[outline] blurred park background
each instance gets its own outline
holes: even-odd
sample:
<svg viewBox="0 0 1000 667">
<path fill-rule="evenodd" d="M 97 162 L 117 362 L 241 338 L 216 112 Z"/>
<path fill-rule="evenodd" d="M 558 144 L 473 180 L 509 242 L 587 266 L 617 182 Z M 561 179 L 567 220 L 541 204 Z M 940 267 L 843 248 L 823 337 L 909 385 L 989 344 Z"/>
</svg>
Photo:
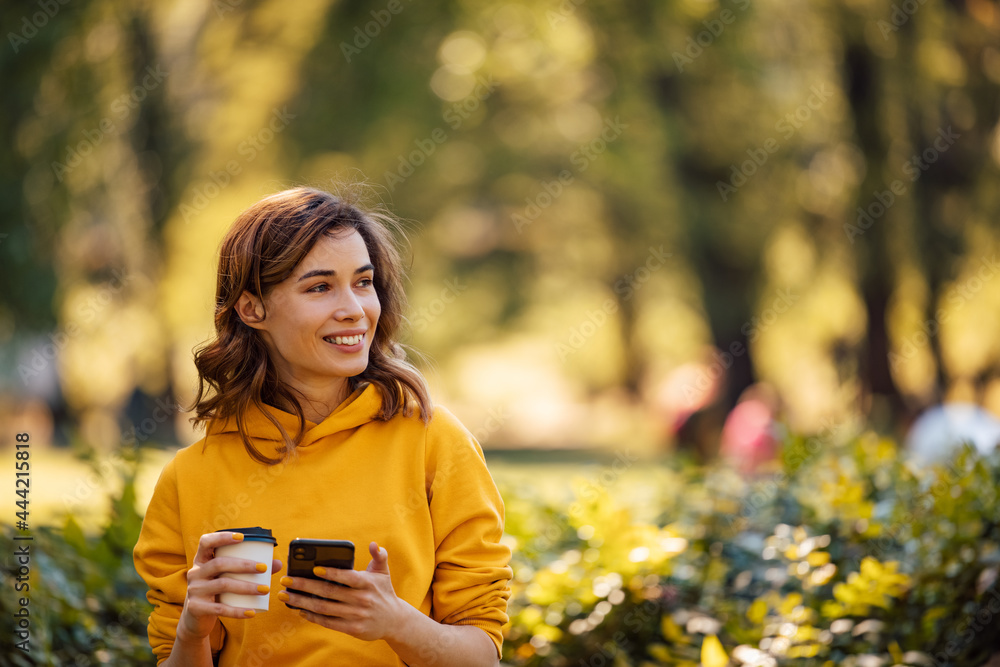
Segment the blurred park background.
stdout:
<svg viewBox="0 0 1000 667">
<path fill-rule="evenodd" d="M 218 243 L 238 212 L 266 194 L 301 184 L 336 190 L 342 183 L 368 182 L 370 195 L 408 222 L 410 344 L 435 393 L 478 437 L 508 501 L 510 538 L 519 567 L 506 659 L 521 664 L 726 664 L 873 659 L 859 664 L 922 664 L 909 651 L 939 652 L 956 664 L 984 665 L 1000 633 L 997 615 L 951 654 L 945 648 L 996 588 L 1000 464 L 987 450 L 951 455 L 945 436 L 926 447 L 945 469 L 910 466 L 900 450 L 917 415 L 942 402 L 980 406 L 983 421 L 1000 411 L 1000 6 L 993 0 L 628 0 L 460 1 L 42 0 L 0 7 L 7 42 L 0 51 L 4 98 L 0 117 L 7 148 L 0 156 L 0 421 L 12 457 L 14 432 L 31 434 L 33 526 L 50 526 L 53 549 L 106 555 L 106 570 L 65 577 L 95 583 L 132 564 L 127 551 L 159 470 L 174 450 L 199 439 L 186 414 L 197 387 L 192 350 L 211 336 Z M 142 613 L 117 608 L 136 591 L 135 581 L 120 590 L 88 587 L 52 606 L 91 609 L 83 634 L 63 637 L 100 665 L 144 644 Z M 850 607 L 833 589 L 870 576 L 876 565 L 889 581 L 884 604 Z M 765 553 L 813 541 L 788 557 L 801 591 L 764 568 Z M 636 543 L 604 562 L 601 530 Z M 881 629 L 833 631 L 882 613 Z M 736 566 L 730 549 L 755 553 L 754 566 Z M 639 612 L 644 633 L 614 634 Z M 930 501 L 919 522 L 896 515 Z M 737 461 L 736 471 L 715 464 L 721 451 Z M 828 556 L 802 560 L 832 540 Z M 129 630 L 97 640 L 103 626 Z M 0 518 L 10 539 L 14 510 Z"/>
</svg>

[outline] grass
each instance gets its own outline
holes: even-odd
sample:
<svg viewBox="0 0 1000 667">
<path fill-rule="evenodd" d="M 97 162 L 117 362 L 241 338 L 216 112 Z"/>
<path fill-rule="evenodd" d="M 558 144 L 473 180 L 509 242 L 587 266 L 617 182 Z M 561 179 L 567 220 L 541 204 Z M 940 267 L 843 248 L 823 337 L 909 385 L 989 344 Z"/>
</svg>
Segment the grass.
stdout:
<svg viewBox="0 0 1000 667">
<path fill-rule="evenodd" d="M 629 451 L 613 452 L 586 450 L 493 450 L 486 453 L 489 468 L 506 499 L 526 494 L 557 505 L 571 502 L 575 489 L 596 488 L 607 490 L 624 503 L 637 509 L 650 505 L 658 492 L 673 481 L 674 476 L 664 459 L 635 459 Z M 111 499 L 120 492 L 125 463 L 116 454 L 101 459 L 94 465 L 81 460 L 68 448 L 39 448 L 31 451 L 30 525 L 62 525 L 67 512 L 71 511 L 86 533 L 94 533 L 107 522 Z M 143 515 L 160 472 L 173 455 L 173 451 L 148 448 L 142 450 L 136 487 L 137 494 L 136 509 Z M 9 523 L 15 518 L 11 515 L 0 517 L 0 522 Z"/>
<path fill-rule="evenodd" d="M 121 458 L 113 455 L 102 459 L 96 466 L 83 461 L 67 448 L 32 448 L 30 462 L 31 482 L 29 500 L 29 525 L 62 525 L 67 513 L 71 512 L 84 530 L 91 534 L 106 524 L 110 508 L 110 499 L 120 493 L 125 465 Z M 174 453 L 166 451 L 150 449 L 144 451 L 137 481 L 137 509 L 144 513 L 160 471 Z M 13 513 L 0 517 L 0 522 L 8 523 L 14 520 Z"/>
</svg>

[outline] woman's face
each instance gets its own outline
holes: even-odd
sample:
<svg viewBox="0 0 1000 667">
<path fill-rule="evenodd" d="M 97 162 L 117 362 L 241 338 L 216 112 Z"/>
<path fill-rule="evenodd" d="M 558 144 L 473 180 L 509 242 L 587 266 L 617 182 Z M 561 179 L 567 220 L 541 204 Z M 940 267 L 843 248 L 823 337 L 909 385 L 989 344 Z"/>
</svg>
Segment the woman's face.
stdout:
<svg viewBox="0 0 1000 667">
<path fill-rule="evenodd" d="M 266 318 L 257 322 L 247 321 L 244 300 L 255 300 L 246 292 L 236 308 L 245 321 L 260 331 L 281 380 L 310 394 L 323 393 L 332 382 L 338 393 L 345 391 L 346 379 L 365 371 L 381 310 L 373 282 L 374 270 L 365 244 L 358 231 L 339 231 L 336 236 L 323 235 L 286 280 L 278 284 L 265 299 Z"/>
</svg>

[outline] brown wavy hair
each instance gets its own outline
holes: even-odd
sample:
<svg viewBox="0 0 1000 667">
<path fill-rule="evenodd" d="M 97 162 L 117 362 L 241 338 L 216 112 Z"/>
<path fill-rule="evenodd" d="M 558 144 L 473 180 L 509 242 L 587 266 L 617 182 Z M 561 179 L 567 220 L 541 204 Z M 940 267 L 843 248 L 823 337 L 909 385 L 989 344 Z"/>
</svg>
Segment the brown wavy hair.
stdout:
<svg viewBox="0 0 1000 667">
<path fill-rule="evenodd" d="M 403 265 L 393 234 L 401 232 L 399 222 L 384 210 L 362 208 L 353 196 L 343 198 L 314 188 L 300 187 L 273 194 L 252 205 L 238 216 L 221 243 L 215 309 L 216 338 L 196 351 L 193 359 L 199 374 L 199 391 L 191 409 L 197 413 L 191 420 L 196 427 L 216 419 L 236 418 L 242 442 L 251 458 L 269 465 L 280 463 L 301 441 L 305 431 L 305 415 L 293 391 L 279 379 L 264 342 L 258 331 L 244 323 L 234 310 L 244 290 L 263 300 L 277 284 L 287 279 L 324 233 L 334 235 L 349 229 L 356 230 L 363 239 L 374 267 L 374 285 L 382 309 L 364 372 L 347 380 L 350 392 L 369 382 L 381 390 L 382 406 L 375 419 L 386 421 L 400 413 L 409 416 L 417 406 L 424 422 L 430 419 L 431 403 L 426 383 L 419 371 L 406 360 L 405 350 L 396 338 L 404 319 Z M 256 449 L 247 436 L 246 417 L 252 406 L 261 411 L 278 429 L 284 440 L 280 458 L 270 458 Z M 264 409 L 263 403 L 277 406 L 285 403 L 293 406 L 300 423 L 294 440 L 271 413 Z"/>
</svg>

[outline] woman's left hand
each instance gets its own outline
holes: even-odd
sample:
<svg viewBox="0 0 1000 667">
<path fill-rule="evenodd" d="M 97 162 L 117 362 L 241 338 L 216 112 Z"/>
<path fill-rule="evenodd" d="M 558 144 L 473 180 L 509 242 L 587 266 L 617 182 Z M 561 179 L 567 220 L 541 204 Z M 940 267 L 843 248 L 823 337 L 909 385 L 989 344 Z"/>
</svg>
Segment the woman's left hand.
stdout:
<svg viewBox="0 0 1000 667">
<path fill-rule="evenodd" d="M 314 573 L 326 581 L 295 577 L 282 577 L 280 582 L 284 587 L 317 595 L 325 599 L 310 598 L 291 591 L 281 591 L 278 595 L 279 599 L 301 609 L 300 615 L 314 623 L 368 641 L 384 639 L 399 628 L 406 604 L 395 595 L 389 574 L 387 551 L 373 542 L 368 546 L 372 559 L 365 572 L 332 568 L 315 568 Z"/>
</svg>

